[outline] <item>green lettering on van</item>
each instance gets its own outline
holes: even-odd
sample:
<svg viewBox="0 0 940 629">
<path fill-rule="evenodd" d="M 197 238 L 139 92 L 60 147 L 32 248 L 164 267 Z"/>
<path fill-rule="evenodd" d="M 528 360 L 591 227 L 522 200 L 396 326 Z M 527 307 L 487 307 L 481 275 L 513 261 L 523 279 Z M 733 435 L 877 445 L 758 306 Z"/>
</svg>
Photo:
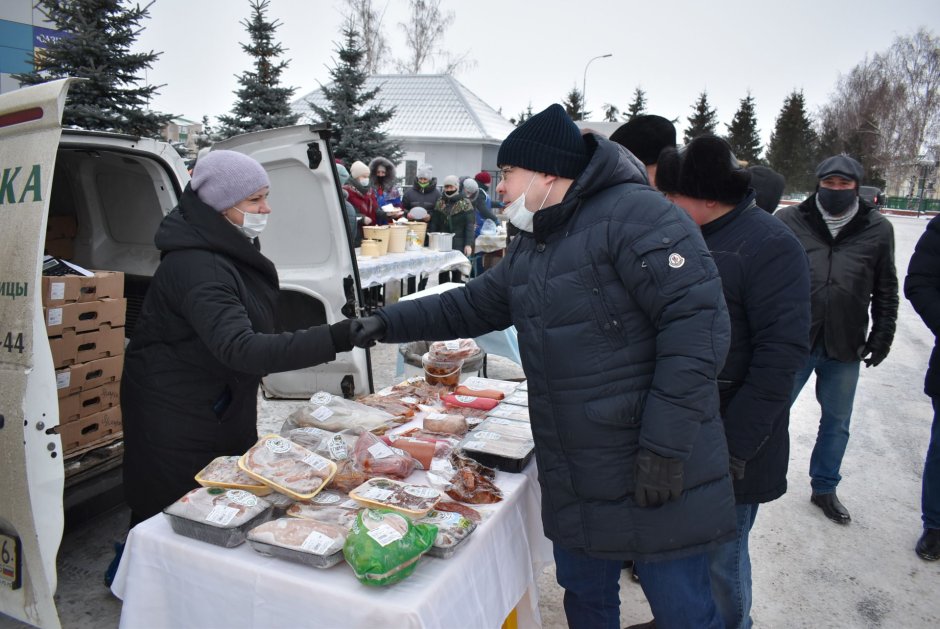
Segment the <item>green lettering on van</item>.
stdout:
<svg viewBox="0 0 940 629">
<path fill-rule="evenodd" d="M 32 202 L 41 202 L 41 169 L 39 164 L 33 165 L 28 179 L 20 197 L 18 202 L 23 203 L 28 192 L 32 191 L 33 195 Z"/>
<path fill-rule="evenodd" d="M 23 168 L 18 166 L 14 168 L 5 168 L 0 179 L 0 205 L 5 204 L 23 203 L 26 200 L 27 194 L 32 193 L 32 197 L 31 202 L 37 202 L 41 201 L 41 193 L 42 189 L 41 180 L 41 168 L 39 164 L 35 164 L 30 169 L 29 175 L 22 190 L 20 192 L 18 200 L 14 184 L 16 179 Z"/>
<path fill-rule="evenodd" d="M 21 170 L 21 167 L 16 167 L 11 176 L 11 169 L 9 168 L 4 169 L 2 177 L 0 181 L 0 204 L 9 203 L 11 204 L 16 202 L 13 186 L 13 182 Z"/>
</svg>

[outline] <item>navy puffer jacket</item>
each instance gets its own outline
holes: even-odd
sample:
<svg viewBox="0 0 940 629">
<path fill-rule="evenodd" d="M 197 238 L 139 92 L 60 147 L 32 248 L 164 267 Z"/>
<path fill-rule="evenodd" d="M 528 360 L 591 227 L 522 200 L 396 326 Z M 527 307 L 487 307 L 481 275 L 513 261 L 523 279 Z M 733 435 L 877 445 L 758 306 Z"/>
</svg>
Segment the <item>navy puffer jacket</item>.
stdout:
<svg viewBox="0 0 940 629">
<path fill-rule="evenodd" d="M 541 489 L 545 535 L 562 547 L 582 550 L 595 557 L 615 559 L 675 558 L 702 551 L 733 534 L 735 524 L 727 448 L 719 415 L 716 379 L 729 345 L 729 322 L 718 273 L 699 231 L 686 214 L 649 187 L 641 165 L 621 147 L 591 133 L 584 137 L 592 158 L 561 203 L 535 213 L 534 234 L 524 233 L 513 241 L 502 263 L 463 287 L 435 296 L 396 304 L 379 312 L 387 324 L 386 342 L 472 337 L 515 324 L 526 374 Z M 636 456 L 640 447 L 684 461 L 684 489 L 680 499 L 657 508 L 640 508 L 633 500 Z"/>
</svg>

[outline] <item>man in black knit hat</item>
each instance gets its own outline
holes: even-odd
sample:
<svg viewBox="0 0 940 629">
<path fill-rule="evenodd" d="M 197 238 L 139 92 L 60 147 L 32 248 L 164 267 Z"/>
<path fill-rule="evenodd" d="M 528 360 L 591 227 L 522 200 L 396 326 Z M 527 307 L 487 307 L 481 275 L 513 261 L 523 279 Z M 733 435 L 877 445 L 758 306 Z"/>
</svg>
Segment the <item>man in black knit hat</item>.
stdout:
<svg viewBox="0 0 940 629">
<path fill-rule="evenodd" d="M 626 148 L 636 156 L 645 166 L 649 177 L 649 183 L 655 187 L 657 160 L 662 150 L 666 148 L 676 148 L 676 132 L 674 124 L 663 116 L 649 114 L 635 116 L 611 134 L 610 139 Z"/>
<path fill-rule="evenodd" d="M 726 445 L 719 414 L 716 378 L 728 349 L 729 323 L 718 273 L 696 224 L 649 185 L 642 165 L 618 145 L 594 133 L 582 134 L 557 103 L 529 119 L 506 138 L 497 154 L 501 178 L 497 189 L 509 203 L 505 213 L 521 231 L 500 264 L 462 287 L 437 295 L 396 304 L 355 322 L 350 339 L 360 347 L 380 341 L 438 340 L 471 337 L 516 325 L 527 385 L 541 491 L 543 528 L 554 547 L 557 580 L 565 589 L 564 603 L 569 627 L 620 629 L 619 579 L 623 560 L 634 559 L 654 615 L 668 626 L 721 627 L 709 580 L 707 552 L 735 536 L 734 508 Z"/>
</svg>

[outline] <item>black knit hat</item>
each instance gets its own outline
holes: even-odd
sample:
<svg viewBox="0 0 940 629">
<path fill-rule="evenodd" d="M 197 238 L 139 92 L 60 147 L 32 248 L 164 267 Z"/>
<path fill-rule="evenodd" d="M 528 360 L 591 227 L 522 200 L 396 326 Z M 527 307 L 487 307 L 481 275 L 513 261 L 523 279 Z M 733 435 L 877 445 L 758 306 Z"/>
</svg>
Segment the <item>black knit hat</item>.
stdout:
<svg viewBox="0 0 940 629">
<path fill-rule="evenodd" d="M 817 178 L 821 180 L 829 176 L 838 175 L 854 181 L 858 184 L 861 182 L 864 174 L 863 168 L 859 162 L 845 154 L 840 154 L 828 158 L 822 161 L 818 166 L 815 173 Z"/>
<path fill-rule="evenodd" d="M 779 204 L 785 187 L 785 179 L 780 173 L 766 166 L 757 165 L 748 167 L 751 177 L 750 186 L 755 189 L 757 206 L 773 214 Z"/>
<path fill-rule="evenodd" d="M 681 149 L 665 148 L 659 156 L 656 178 L 656 186 L 661 192 L 681 194 L 692 198 L 715 201 L 736 206 L 747 195 L 750 181 L 750 173 L 739 166 L 738 162 L 726 141 L 715 136 L 698 136 Z"/>
<path fill-rule="evenodd" d="M 498 166 L 516 166 L 529 170 L 562 177 L 573 180 L 582 173 L 588 162 L 588 154 L 579 129 L 560 105 L 554 104 L 541 112 L 533 116 L 508 135 L 499 148 L 497 162 Z"/>
<path fill-rule="evenodd" d="M 674 124 L 667 119 L 657 115 L 638 115 L 617 129 L 611 134 L 609 139 L 625 147 L 646 165 L 656 164 L 660 153 L 665 148 L 670 147 L 674 148 L 676 144 L 676 130 Z"/>
</svg>

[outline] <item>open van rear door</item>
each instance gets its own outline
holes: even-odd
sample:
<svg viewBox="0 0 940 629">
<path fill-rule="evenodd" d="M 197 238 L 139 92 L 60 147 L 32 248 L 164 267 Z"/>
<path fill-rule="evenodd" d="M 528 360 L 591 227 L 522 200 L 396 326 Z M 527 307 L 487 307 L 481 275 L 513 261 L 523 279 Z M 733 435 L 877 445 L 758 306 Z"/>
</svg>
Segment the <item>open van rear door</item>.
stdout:
<svg viewBox="0 0 940 629">
<path fill-rule="evenodd" d="M 0 95 L 0 258 L 0 470 L 0 612 L 40 627 L 60 627 L 53 597 L 57 585 L 55 562 L 63 530 L 63 470 L 61 441 L 54 429 L 59 423 L 55 373 L 42 315 L 40 277 L 50 196 L 65 97 L 70 80 L 66 78 Z"/>
<path fill-rule="evenodd" d="M 260 241 L 263 253 L 275 263 L 280 279 L 279 328 L 288 331 L 357 316 L 362 297 L 357 265 L 333 158 L 328 143 L 329 127 L 300 125 L 240 135 L 216 144 L 213 149 L 235 150 L 251 156 L 265 167 L 271 182 L 269 201 L 272 211 Z M 266 394 L 273 397 L 308 398 L 319 390 L 350 396 L 372 392 L 370 357 L 367 350 L 355 349 L 337 356 L 334 362 L 305 369 L 266 376 L 262 384 Z"/>
</svg>

